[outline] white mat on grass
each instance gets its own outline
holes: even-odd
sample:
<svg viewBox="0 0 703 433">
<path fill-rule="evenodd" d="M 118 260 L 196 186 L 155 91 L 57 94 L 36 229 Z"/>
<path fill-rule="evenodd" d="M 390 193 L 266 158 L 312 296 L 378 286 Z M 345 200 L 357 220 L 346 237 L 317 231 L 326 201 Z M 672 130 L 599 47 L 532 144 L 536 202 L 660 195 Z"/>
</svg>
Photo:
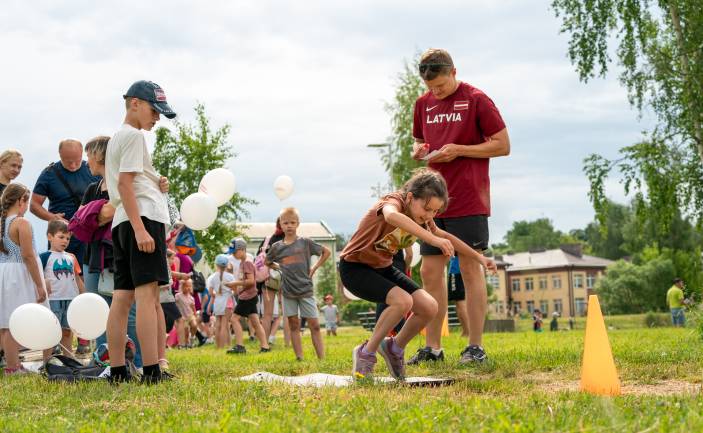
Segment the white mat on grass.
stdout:
<svg viewBox="0 0 703 433">
<path fill-rule="evenodd" d="M 258 372 L 253 374 L 239 378 L 239 380 L 247 381 L 272 383 L 275 382 L 286 383 L 291 385 L 321 387 L 328 386 L 343 387 L 348 386 L 354 383 L 354 379 L 350 376 L 344 376 L 320 373 L 316 373 L 300 376 L 282 376 L 266 372 Z M 427 377 L 407 377 L 406 382 L 411 384 L 416 383 L 439 381 L 448 380 L 446 379 Z M 374 377 L 375 383 L 388 383 L 397 382 L 393 377 Z"/>
</svg>

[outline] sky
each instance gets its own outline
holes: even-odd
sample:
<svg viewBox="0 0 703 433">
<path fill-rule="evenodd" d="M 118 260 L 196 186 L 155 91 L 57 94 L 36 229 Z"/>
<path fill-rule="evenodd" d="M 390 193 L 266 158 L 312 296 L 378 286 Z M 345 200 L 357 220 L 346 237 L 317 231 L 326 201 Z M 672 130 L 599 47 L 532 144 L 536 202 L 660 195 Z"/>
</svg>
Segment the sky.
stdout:
<svg viewBox="0 0 703 433">
<path fill-rule="evenodd" d="M 549 218 L 560 231 L 585 227 L 594 217 L 587 195 L 588 183 L 582 171 L 582 159 L 593 152 L 614 158 L 619 148 L 636 142 L 650 125 L 631 108 L 614 72 L 606 78 L 582 84 L 567 57 L 568 36 L 559 33 L 559 22 L 546 0 L 458 1 L 321 1 L 289 2 L 257 1 L 174 1 L 72 2 L 6 1 L 0 20 L 0 40 L 5 64 L 0 82 L 0 142 L 3 148 L 17 148 L 25 155 L 24 168 L 18 181 L 32 187 L 41 170 L 58 157 L 58 141 L 73 137 L 84 143 L 96 135 L 112 135 L 124 120 L 122 95 L 133 81 L 146 78 L 162 85 L 181 122 L 193 122 L 195 103 L 203 103 L 214 127 L 231 124 L 229 143 L 238 155 L 226 165 L 236 176 L 238 193 L 258 201 L 246 221 L 273 221 L 282 206 L 298 206 L 303 221 L 325 220 L 334 232 L 350 234 L 373 201 L 371 186 L 388 181 L 377 151 L 365 145 L 384 141 L 390 134 L 390 118 L 383 105 L 392 99 L 397 76 L 405 60 L 430 47 L 446 48 L 452 55 L 460 78 L 490 95 L 504 118 L 511 140 L 511 155 L 491 160 L 492 215 L 489 220 L 491 243 L 500 242 L 515 220 Z M 281 203 L 273 193 L 273 180 L 284 173 L 295 181 L 294 195 Z M 616 180 L 610 180 L 606 192 L 616 200 L 626 200 Z M 46 226 L 33 219 L 38 239 Z M 146 132 L 147 142 L 152 146 L 155 134 Z M 173 127 L 163 118 L 161 125 Z"/>
</svg>

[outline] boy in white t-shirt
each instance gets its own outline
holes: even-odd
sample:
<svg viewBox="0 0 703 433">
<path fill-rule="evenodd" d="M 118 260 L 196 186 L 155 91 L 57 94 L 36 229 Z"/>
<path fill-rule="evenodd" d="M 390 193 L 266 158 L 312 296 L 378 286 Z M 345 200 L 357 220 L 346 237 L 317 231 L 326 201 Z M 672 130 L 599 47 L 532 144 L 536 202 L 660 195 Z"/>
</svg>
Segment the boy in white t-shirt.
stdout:
<svg viewBox="0 0 703 433">
<path fill-rule="evenodd" d="M 162 88 L 150 81 L 138 81 L 132 84 L 125 95 L 126 114 L 122 127 L 109 141 L 106 152 L 105 179 L 111 203 L 115 208 L 112 230 L 114 261 L 114 293 L 107 326 L 108 344 L 110 348 L 124 348 L 128 313 L 132 302 L 136 301 L 137 329 L 143 360 L 143 383 L 155 383 L 171 377 L 162 374 L 158 361 L 158 348 L 166 337 L 158 332 L 157 320 L 162 315 L 159 300 L 159 286 L 170 284 L 166 254 L 166 225 L 170 223 L 167 201 L 164 194 L 168 189 L 168 182 L 154 169 L 142 130 L 151 131 L 162 114 L 172 120 L 176 115 L 167 103 L 165 94 Z M 125 365 L 124 350 L 114 350 L 110 354 L 111 365 L 110 382 L 115 383 L 131 380 Z"/>
<path fill-rule="evenodd" d="M 62 330 L 61 346 L 64 355 L 72 355 L 72 344 L 73 336 L 67 320 L 67 312 L 69 304 L 78 295 L 85 292 L 83 281 L 80 276 L 81 272 L 81 267 L 75 255 L 65 251 L 71 238 L 67 223 L 62 220 L 53 220 L 48 223 L 47 236 L 50 246 L 50 250 L 40 254 L 44 276 L 49 294 L 49 300 L 50 308 L 60 322 Z"/>
</svg>

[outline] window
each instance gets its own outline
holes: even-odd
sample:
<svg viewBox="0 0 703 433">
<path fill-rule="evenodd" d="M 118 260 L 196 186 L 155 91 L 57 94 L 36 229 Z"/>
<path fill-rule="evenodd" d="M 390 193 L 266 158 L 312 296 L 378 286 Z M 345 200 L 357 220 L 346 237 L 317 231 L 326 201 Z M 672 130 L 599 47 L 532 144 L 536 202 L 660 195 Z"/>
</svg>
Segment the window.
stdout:
<svg viewBox="0 0 703 433">
<path fill-rule="evenodd" d="M 494 309 L 495 313 L 500 315 L 504 314 L 504 306 L 503 301 L 496 301 L 494 305 Z"/>
<path fill-rule="evenodd" d="M 529 314 L 532 314 L 534 311 L 534 301 L 527 301 L 527 310 Z"/>
<path fill-rule="evenodd" d="M 498 275 L 488 275 L 486 279 L 486 282 L 491 285 L 491 287 L 497 290 L 500 288 L 499 279 Z"/>
<path fill-rule="evenodd" d="M 548 313 L 549 307 L 549 302 L 546 300 L 541 300 L 540 303 L 540 309 L 545 318 Z"/>
<path fill-rule="evenodd" d="M 552 277 L 552 281 L 553 289 L 560 289 L 561 287 L 561 277 L 558 275 L 553 275 Z"/>
<path fill-rule="evenodd" d="M 581 274 L 574 274 L 574 279 L 573 284 L 574 282 L 574 288 L 583 288 L 583 275 Z"/>
<path fill-rule="evenodd" d="M 562 300 L 560 299 L 556 299 L 553 301 L 554 307 L 554 311 L 558 312 L 561 316 L 562 312 Z"/>
<path fill-rule="evenodd" d="M 520 279 L 516 278 L 517 279 L 512 279 L 512 283 L 511 281 L 512 287 L 512 291 L 517 292 L 521 291 L 520 286 Z"/>
<path fill-rule="evenodd" d="M 526 278 L 525 279 L 525 290 L 528 291 L 532 291 L 534 288 L 533 282 L 533 278 L 532 277 L 528 277 Z"/>
<path fill-rule="evenodd" d="M 594 288 L 596 280 L 596 274 L 590 273 L 588 273 L 586 279 L 586 287 L 590 289 Z"/>
<path fill-rule="evenodd" d="M 581 316 L 585 315 L 586 309 L 586 303 L 584 299 L 585 298 L 575 298 L 575 304 L 576 314 L 580 315 Z"/>
<path fill-rule="evenodd" d="M 539 289 L 542 290 L 546 290 L 547 288 L 548 283 L 547 282 L 547 276 L 540 276 L 539 279 Z"/>
<path fill-rule="evenodd" d="M 514 312 L 515 314 L 519 314 L 522 309 L 522 306 L 520 301 L 516 302 L 514 302 L 513 305 Z"/>
</svg>

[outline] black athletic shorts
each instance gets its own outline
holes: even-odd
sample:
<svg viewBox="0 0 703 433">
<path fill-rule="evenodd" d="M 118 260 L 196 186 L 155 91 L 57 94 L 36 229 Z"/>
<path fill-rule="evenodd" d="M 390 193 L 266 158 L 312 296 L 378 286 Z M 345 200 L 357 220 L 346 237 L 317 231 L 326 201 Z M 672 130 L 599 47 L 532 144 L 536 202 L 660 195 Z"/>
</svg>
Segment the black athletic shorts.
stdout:
<svg viewBox="0 0 703 433">
<path fill-rule="evenodd" d="M 411 279 L 397 268 L 391 266 L 384 268 L 376 269 L 362 263 L 350 262 L 341 259 L 339 263 L 339 271 L 341 280 L 344 286 L 352 293 L 358 297 L 365 300 L 377 303 L 385 303 L 387 295 L 393 287 L 399 287 L 410 294 L 422 288 Z"/>
<path fill-rule="evenodd" d="M 435 218 L 435 223 L 438 228 L 447 232 L 455 236 L 477 251 L 482 252 L 488 248 L 489 237 L 488 220 L 486 215 L 471 216 L 447 218 Z M 443 255 L 440 249 L 431 245 L 421 242 L 421 255 Z"/>
<path fill-rule="evenodd" d="M 118 290 L 133 290 L 138 286 L 154 282 L 160 285 L 170 284 L 166 254 L 165 228 L 164 224 L 141 217 L 146 230 L 155 241 L 155 249 L 153 253 L 147 253 L 139 251 L 132 225 L 129 221 L 124 222 L 112 229 L 114 262 L 115 271 L 114 276 L 114 287 Z"/>
<path fill-rule="evenodd" d="M 465 300 L 465 288 L 461 274 L 453 274 L 449 273 L 447 278 L 448 294 L 448 301 L 461 301 Z"/>
<path fill-rule="evenodd" d="M 257 306 L 258 302 L 258 297 L 256 297 L 246 300 L 238 300 L 234 310 L 234 314 L 238 315 L 241 317 L 247 317 L 252 314 L 258 314 L 258 310 Z"/>
<path fill-rule="evenodd" d="M 166 333 L 170 332 L 175 322 L 182 317 L 182 316 L 175 302 L 167 302 L 165 303 L 161 303 L 162 311 L 163 309 L 166 325 Z"/>
<path fill-rule="evenodd" d="M 201 314 L 202 323 L 209 323 L 210 321 L 211 316 L 209 313 L 203 312 Z"/>
</svg>

